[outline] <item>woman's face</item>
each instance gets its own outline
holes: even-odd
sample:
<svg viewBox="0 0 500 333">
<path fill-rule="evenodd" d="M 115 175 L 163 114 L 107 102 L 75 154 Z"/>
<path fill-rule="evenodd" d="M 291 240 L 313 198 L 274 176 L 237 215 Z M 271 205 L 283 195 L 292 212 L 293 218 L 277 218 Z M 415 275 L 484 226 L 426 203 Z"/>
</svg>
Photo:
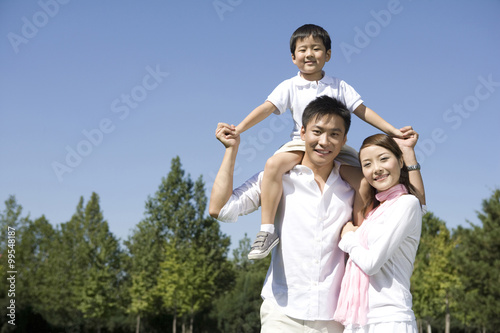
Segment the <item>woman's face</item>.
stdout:
<svg viewBox="0 0 500 333">
<path fill-rule="evenodd" d="M 401 169 L 403 165 L 403 161 L 398 159 L 390 150 L 377 145 L 373 145 L 363 148 L 360 152 L 360 160 L 364 177 L 366 178 L 370 185 L 380 192 L 388 189 L 399 183 Z"/>
</svg>

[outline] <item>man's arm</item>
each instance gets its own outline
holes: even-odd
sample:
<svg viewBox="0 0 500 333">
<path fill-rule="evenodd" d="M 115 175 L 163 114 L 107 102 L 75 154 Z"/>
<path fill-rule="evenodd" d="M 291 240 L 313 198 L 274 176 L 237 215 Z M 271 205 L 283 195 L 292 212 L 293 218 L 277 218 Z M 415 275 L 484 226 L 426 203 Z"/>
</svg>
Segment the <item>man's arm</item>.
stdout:
<svg viewBox="0 0 500 333">
<path fill-rule="evenodd" d="M 225 153 L 220 167 L 214 182 L 210 198 L 209 209 L 209 213 L 212 217 L 217 218 L 220 212 L 231 196 L 233 189 L 233 178 L 236 158 L 240 141 L 239 135 L 235 136 L 231 135 L 234 130 L 234 126 L 223 123 L 219 123 L 215 133 L 217 138 L 225 147 Z"/>
</svg>

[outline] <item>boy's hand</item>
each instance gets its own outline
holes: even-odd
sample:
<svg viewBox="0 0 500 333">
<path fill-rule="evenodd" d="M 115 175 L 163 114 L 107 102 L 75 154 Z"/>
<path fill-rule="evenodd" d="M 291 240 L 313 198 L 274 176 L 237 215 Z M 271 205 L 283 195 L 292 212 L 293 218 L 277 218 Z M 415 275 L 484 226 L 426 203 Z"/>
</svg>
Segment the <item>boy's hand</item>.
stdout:
<svg viewBox="0 0 500 333">
<path fill-rule="evenodd" d="M 409 138 L 415 133 L 412 128 L 411 126 L 406 126 L 400 129 L 396 129 L 394 128 L 389 135 L 394 138 L 405 139 Z"/>
<path fill-rule="evenodd" d="M 397 129 L 393 129 L 391 133 L 389 135 L 394 138 L 404 138 L 404 132 L 401 132 L 403 131 Z"/>
<path fill-rule="evenodd" d="M 403 133 L 403 137 L 399 138 L 394 138 L 402 150 L 404 150 L 404 148 L 414 148 L 418 140 L 418 133 L 414 131 L 412 127 L 410 126 L 406 126 L 402 128 L 399 130 Z"/>
<path fill-rule="evenodd" d="M 233 147 L 239 144 L 240 140 L 240 139 L 239 135 L 235 135 L 235 126 L 224 123 L 218 123 L 217 129 L 216 129 L 215 133 L 216 137 L 226 148 Z"/>
</svg>

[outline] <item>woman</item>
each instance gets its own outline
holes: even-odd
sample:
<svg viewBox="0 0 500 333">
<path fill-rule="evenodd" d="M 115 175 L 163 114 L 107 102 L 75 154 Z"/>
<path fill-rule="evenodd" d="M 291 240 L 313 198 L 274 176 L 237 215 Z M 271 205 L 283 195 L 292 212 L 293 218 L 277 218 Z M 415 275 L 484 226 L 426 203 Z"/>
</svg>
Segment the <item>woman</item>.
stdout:
<svg viewBox="0 0 500 333">
<path fill-rule="evenodd" d="M 420 238 L 422 218 L 422 209 L 418 197 L 423 200 L 423 184 L 418 173 L 416 182 L 419 192 L 411 185 L 408 168 L 404 162 L 402 152 L 395 140 L 384 134 L 376 134 L 364 140 L 359 152 L 360 160 L 364 177 L 371 186 L 373 194 L 365 208 L 365 220 L 359 228 L 348 222 L 342 231 L 339 247 L 349 255 L 338 304 L 334 319 L 346 325 L 344 332 L 398 332 L 418 332 L 412 307 L 412 299 L 410 291 L 410 279 Z M 408 148 L 408 142 L 399 141 L 403 148 Z M 419 170 L 418 166 L 411 166 L 410 170 Z"/>
</svg>

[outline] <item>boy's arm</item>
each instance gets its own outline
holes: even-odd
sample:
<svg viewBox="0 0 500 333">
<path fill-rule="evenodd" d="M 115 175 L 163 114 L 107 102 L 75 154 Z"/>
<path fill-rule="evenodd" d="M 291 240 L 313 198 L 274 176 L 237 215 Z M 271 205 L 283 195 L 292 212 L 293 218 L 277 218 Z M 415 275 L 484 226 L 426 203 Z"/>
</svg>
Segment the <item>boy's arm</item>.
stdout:
<svg viewBox="0 0 500 333">
<path fill-rule="evenodd" d="M 374 111 L 362 104 L 357 107 L 353 113 L 361 119 L 366 122 L 382 131 L 387 134 L 394 137 L 403 137 L 404 135 L 401 130 L 397 129 L 386 121 Z"/>
<path fill-rule="evenodd" d="M 253 110 L 240 124 L 236 126 L 236 130 L 235 135 L 240 134 L 257 124 L 266 118 L 276 110 L 275 105 L 268 101 L 265 102 Z"/>
<path fill-rule="evenodd" d="M 214 182 L 210 198 L 209 209 L 209 213 L 212 217 L 217 218 L 220 212 L 231 196 L 233 189 L 233 180 L 235 164 L 237 154 L 240 140 L 240 136 L 232 136 L 227 133 L 234 131 L 234 127 L 223 123 L 219 123 L 216 132 L 216 137 L 225 147 L 225 153 L 220 167 Z"/>
</svg>

